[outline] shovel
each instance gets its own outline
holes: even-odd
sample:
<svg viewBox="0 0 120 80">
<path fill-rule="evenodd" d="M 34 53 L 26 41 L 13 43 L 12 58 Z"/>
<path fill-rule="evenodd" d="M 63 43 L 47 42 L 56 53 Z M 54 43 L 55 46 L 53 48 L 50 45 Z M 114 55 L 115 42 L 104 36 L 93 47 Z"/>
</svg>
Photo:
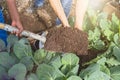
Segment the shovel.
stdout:
<svg viewBox="0 0 120 80">
<path fill-rule="evenodd" d="M 39 35 L 26 30 L 23 30 L 21 33 L 22 37 L 23 36 L 29 37 L 40 41 L 43 43 L 47 42 L 46 41 L 46 37 L 42 36 Z M 18 31 L 18 29 L 10 25 L 6 24 L 0 23 L 0 29 L 2 29 L 9 32 Z"/>
</svg>

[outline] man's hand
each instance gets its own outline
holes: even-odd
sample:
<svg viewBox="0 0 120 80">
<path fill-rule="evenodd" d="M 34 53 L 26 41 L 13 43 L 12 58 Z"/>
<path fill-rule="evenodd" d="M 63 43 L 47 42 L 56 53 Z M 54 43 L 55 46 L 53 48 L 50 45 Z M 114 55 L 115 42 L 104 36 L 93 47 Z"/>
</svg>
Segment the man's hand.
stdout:
<svg viewBox="0 0 120 80">
<path fill-rule="evenodd" d="M 82 30 L 82 27 L 84 16 L 86 12 L 88 5 L 89 0 L 77 0 L 76 5 L 75 15 L 76 19 L 75 22 L 75 26 L 74 27 L 80 30 Z"/>
<path fill-rule="evenodd" d="M 16 31 L 12 32 L 17 35 L 15 36 L 21 35 L 19 34 L 23 31 L 23 27 L 20 21 L 12 21 L 12 24 L 11 25 L 18 28 L 19 31 Z"/>
<path fill-rule="evenodd" d="M 18 28 L 19 31 L 14 31 L 13 34 L 14 32 L 17 36 L 22 32 L 23 28 L 22 23 L 21 25 L 19 14 L 17 10 L 16 4 L 16 0 L 6 0 L 7 2 L 7 4 L 9 11 L 12 21 L 12 24 L 11 25 Z"/>
</svg>

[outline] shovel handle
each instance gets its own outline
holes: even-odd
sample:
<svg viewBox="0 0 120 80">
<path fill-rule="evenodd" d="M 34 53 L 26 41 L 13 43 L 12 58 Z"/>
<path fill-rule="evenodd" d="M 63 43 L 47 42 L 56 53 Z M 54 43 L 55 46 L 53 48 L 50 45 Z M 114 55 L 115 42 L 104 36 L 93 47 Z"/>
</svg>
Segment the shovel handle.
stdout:
<svg viewBox="0 0 120 80">
<path fill-rule="evenodd" d="M 21 33 L 22 36 L 31 37 L 31 38 L 39 40 L 43 43 L 45 43 L 46 39 L 45 37 L 39 35 L 26 30 L 23 30 Z M 2 29 L 9 32 L 17 31 L 19 30 L 15 27 L 11 26 L 7 24 L 0 23 L 0 29 Z"/>
</svg>

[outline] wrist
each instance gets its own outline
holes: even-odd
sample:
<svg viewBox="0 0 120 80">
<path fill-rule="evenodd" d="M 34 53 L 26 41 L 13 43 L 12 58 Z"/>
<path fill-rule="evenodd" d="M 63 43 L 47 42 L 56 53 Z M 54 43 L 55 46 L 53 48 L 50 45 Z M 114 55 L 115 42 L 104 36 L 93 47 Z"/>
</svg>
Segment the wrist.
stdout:
<svg viewBox="0 0 120 80">
<path fill-rule="evenodd" d="M 71 26 L 67 23 L 63 23 L 63 27 L 69 27 Z"/>
<path fill-rule="evenodd" d="M 74 27 L 80 30 L 84 30 L 82 28 L 82 24 L 75 24 L 75 26 Z"/>
</svg>

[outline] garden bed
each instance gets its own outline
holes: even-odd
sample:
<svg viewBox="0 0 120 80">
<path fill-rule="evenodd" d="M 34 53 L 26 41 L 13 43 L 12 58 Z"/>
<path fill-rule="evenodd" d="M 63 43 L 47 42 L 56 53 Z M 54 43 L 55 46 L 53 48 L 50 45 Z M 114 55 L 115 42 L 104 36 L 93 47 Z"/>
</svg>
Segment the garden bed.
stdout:
<svg viewBox="0 0 120 80">
<path fill-rule="evenodd" d="M 33 51 L 29 42 L 26 38 L 19 38 L 13 35 L 9 35 L 7 41 L 8 42 L 7 47 L 1 39 L 0 42 L 0 80 L 120 80 L 120 28 L 120 21 L 118 17 L 113 13 L 109 20 L 108 17 L 105 13 L 101 12 L 96 12 L 92 10 L 88 10 L 87 15 L 86 13 L 84 24 L 83 26 L 84 32 L 78 30 L 73 28 L 65 28 L 63 27 L 50 29 L 49 33 L 47 36 L 47 41 L 45 44 L 45 48 L 43 49 L 39 49 L 35 51 Z M 69 24 L 74 23 L 73 20 L 69 20 Z M 86 55 L 86 51 L 88 52 Z M 83 48 L 82 50 L 80 49 Z"/>
</svg>

